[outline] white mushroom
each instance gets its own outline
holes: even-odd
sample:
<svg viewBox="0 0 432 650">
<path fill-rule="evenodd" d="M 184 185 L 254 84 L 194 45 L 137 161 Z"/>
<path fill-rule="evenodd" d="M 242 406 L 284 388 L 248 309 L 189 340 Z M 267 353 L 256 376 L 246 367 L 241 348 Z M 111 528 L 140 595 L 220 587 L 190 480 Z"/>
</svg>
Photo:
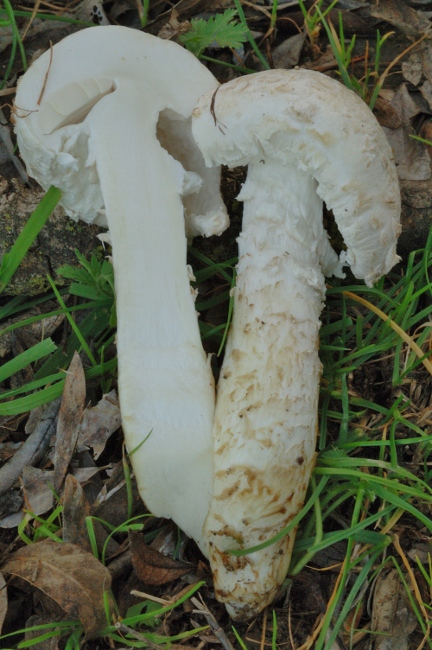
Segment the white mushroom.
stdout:
<svg viewBox="0 0 432 650">
<path fill-rule="evenodd" d="M 208 165 L 249 165 L 247 179 L 238 198 L 244 202 L 243 230 L 240 236 L 237 284 L 234 296 L 234 314 L 218 386 L 214 434 L 214 497 L 205 526 L 217 596 L 235 620 L 253 617 L 273 599 L 288 570 L 295 531 L 265 549 L 241 556 L 230 555 L 230 549 L 247 549 L 272 538 L 285 527 L 301 509 L 314 463 L 321 364 L 318 355 L 320 316 L 325 293 L 324 273 L 341 275 L 341 262 L 349 264 L 354 274 L 370 286 L 399 260 L 394 250 L 399 230 L 400 197 L 392 154 L 382 130 L 365 104 L 351 91 L 322 74 L 301 70 L 286 71 L 276 70 L 233 80 L 202 98 L 194 112 L 192 131 Z M 322 200 L 333 212 L 348 249 L 340 262 L 331 247 L 322 224 Z"/>
<path fill-rule="evenodd" d="M 211 494 L 214 393 L 212 373 L 201 343 L 187 267 L 184 210 L 191 224 L 190 231 L 210 234 L 222 231 L 227 226 L 226 213 L 219 192 L 219 170 L 208 170 L 191 136 L 191 112 L 200 95 L 217 87 L 217 81 L 195 57 L 178 45 L 131 29 L 110 26 L 93 28 L 73 34 L 42 55 L 19 81 L 15 107 L 16 131 L 20 149 L 29 173 L 45 188 L 52 184 L 62 189 L 62 203 L 70 217 L 108 224 L 113 248 L 118 328 L 117 337 L 120 399 L 125 440 L 129 451 L 139 448 L 131 457 L 141 495 L 153 514 L 172 519 L 206 551 L 202 538 L 202 527 L 209 505 Z"/>
</svg>

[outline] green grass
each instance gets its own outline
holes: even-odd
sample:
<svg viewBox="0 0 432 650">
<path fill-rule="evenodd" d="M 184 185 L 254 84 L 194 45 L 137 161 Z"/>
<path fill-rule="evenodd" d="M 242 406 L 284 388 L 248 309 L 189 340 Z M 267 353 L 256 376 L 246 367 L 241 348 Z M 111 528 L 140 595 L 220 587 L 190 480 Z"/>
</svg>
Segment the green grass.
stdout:
<svg viewBox="0 0 432 650">
<path fill-rule="evenodd" d="M 373 288 L 339 282 L 339 286 L 329 286 L 321 333 L 321 357 L 324 365 L 321 392 L 319 454 L 305 505 L 289 526 L 272 539 L 247 550 L 231 551 L 235 555 L 243 555 L 269 546 L 299 525 L 289 574 L 290 578 L 299 574 L 318 552 L 341 542 L 345 544 L 345 557 L 335 589 L 315 639 L 314 650 L 330 650 L 358 596 L 377 572 L 390 560 L 399 568 L 420 627 L 426 637 L 426 647 L 432 648 L 429 626 L 431 622 L 430 606 L 412 595 L 412 582 L 408 584 L 395 531 L 404 526 L 424 529 L 426 537 L 432 534 L 431 510 L 432 506 L 432 434 L 417 423 L 423 411 L 407 394 L 413 374 L 421 382 L 431 384 L 430 373 L 432 296 L 432 230 L 424 249 L 412 253 L 400 275 L 392 274 Z M 373 396 L 366 398 L 355 389 L 355 382 L 370 366 L 382 380 L 389 394 L 382 400 L 376 385 L 372 385 Z M 401 456 L 417 454 L 422 460 L 419 468 L 407 469 Z"/>
<path fill-rule="evenodd" d="M 66 278 L 74 280 L 69 289 L 69 294 L 86 299 L 80 304 L 69 307 L 64 303 L 62 295 L 65 291 L 59 291 L 49 277 L 54 293 L 40 298 L 28 300 L 24 297 L 10 298 L 0 309 L 0 336 L 54 315 L 64 314 L 68 320 L 71 331 L 64 345 L 59 349 L 51 339 L 47 339 L 30 348 L 2 366 L 0 380 L 4 381 L 27 366 L 33 363 L 34 379 L 26 385 L 3 391 L 0 397 L 0 416 L 16 415 L 45 404 L 61 394 L 64 386 L 64 370 L 69 364 L 75 350 L 86 352 L 91 367 L 86 370 L 86 376 L 90 378 L 99 376 L 103 385 L 107 390 L 116 366 L 116 359 L 105 360 L 105 350 L 114 340 L 115 310 L 113 276 L 111 264 L 106 260 L 100 261 L 95 255 L 88 261 L 77 252 L 81 268 L 65 266 L 57 271 Z M 19 265 L 61 197 L 60 191 L 52 187 L 48 191 L 29 219 L 10 251 L 4 255 L 0 269 L 0 291 L 6 289 Z M 9 319 L 27 311 L 34 306 L 41 305 L 54 297 L 58 300 L 59 308 L 37 316 L 27 317 L 8 325 Z"/>
<path fill-rule="evenodd" d="M 328 650 L 368 581 L 390 560 L 397 567 L 406 583 L 407 578 L 401 555 L 395 543 L 394 529 L 401 524 L 419 526 L 432 533 L 432 521 L 429 514 L 432 503 L 431 479 L 432 435 L 418 423 L 422 412 L 409 396 L 408 388 L 414 375 L 420 382 L 428 382 L 431 334 L 432 288 L 430 277 L 432 266 L 432 232 L 424 249 L 413 252 L 400 272 L 380 281 L 374 288 L 339 281 L 329 285 L 321 332 L 321 356 L 324 366 L 321 392 L 319 454 L 305 507 L 282 534 L 299 524 L 290 572 L 291 578 L 299 573 L 317 552 L 341 542 L 345 544 L 345 558 L 335 590 L 315 641 L 317 650 Z M 60 375 L 41 372 L 44 366 L 50 369 L 58 351 L 52 352 L 53 343 L 47 339 L 2 366 L 3 380 L 31 362 L 36 370 L 36 379 L 25 387 L 6 392 L 2 397 L 15 398 L 0 405 L 18 411 L 34 398 L 36 404 L 53 389 L 59 394 L 62 386 Z M 108 327 L 114 299 L 111 269 L 96 259 L 88 261 L 80 256 L 81 269 L 65 269 L 75 284 L 73 292 L 94 310 L 100 298 L 105 313 L 104 327 Z M 220 264 L 213 263 L 196 250 L 190 252 L 202 267 L 196 271 L 198 282 L 216 278 L 228 287 L 222 296 L 202 301 L 201 306 L 211 307 L 229 299 L 229 288 L 232 284 L 234 259 Z M 419 602 L 412 594 L 412 584 L 408 581 L 407 588 L 421 629 L 429 636 L 428 620 L 424 620 L 427 603 Z M 365 369 L 374 371 L 370 395 L 364 395 L 355 386 Z M 422 465 L 414 472 L 399 460 L 408 450 L 422 458 Z M 227 329 L 203 327 L 205 337 L 210 331 L 217 341 L 221 341 Z M 375 374 L 386 386 L 386 398 L 382 400 L 375 386 Z M 343 527 L 337 525 L 341 512 L 351 512 Z M 8 315 L 25 307 L 22 303 L 4 311 Z M 95 333 L 91 329 L 83 335 L 90 342 Z M 123 532 L 132 522 L 127 522 L 112 534 Z M 39 521 L 41 536 L 50 522 L 45 526 Z M 97 373 L 102 369 L 98 366 L 87 371 Z M 432 642 L 427 635 L 427 647 L 432 647 Z"/>
<path fill-rule="evenodd" d="M 359 79 L 351 70 L 352 57 L 356 39 L 356 34 L 349 40 L 345 37 L 342 16 L 339 11 L 338 31 L 331 22 L 326 20 L 327 11 L 322 13 L 318 4 L 315 10 L 320 22 L 324 26 L 338 69 L 341 80 L 348 88 L 360 96 L 366 104 L 373 110 L 381 90 L 387 77 L 396 64 L 425 38 L 426 34 L 413 43 L 386 65 L 384 71 L 380 73 L 383 46 L 388 39 L 396 33 L 392 31 L 382 35 L 378 29 L 376 35 L 374 58 L 372 63 L 369 58 L 369 44 L 367 43 L 364 57 L 363 74 Z"/>
<path fill-rule="evenodd" d="M 206 630 L 207 626 L 190 629 L 174 635 L 164 635 L 157 632 L 165 615 L 181 605 L 193 596 L 205 583 L 201 581 L 194 584 L 189 588 L 185 588 L 171 601 L 162 604 L 146 597 L 130 607 L 124 616 L 120 616 L 118 606 L 112 592 L 105 592 L 104 597 L 106 624 L 100 631 L 100 638 L 114 647 L 114 643 L 121 643 L 122 647 L 143 648 L 152 643 L 168 650 L 172 643 L 188 638 Z M 0 636 L 0 647 L 18 649 L 32 647 L 41 642 L 57 637 L 63 640 L 63 647 L 78 650 L 82 645 L 84 638 L 84 629 L 80 620 L 49 623 L 26 628 Z M 153 516 L 148 513 L 129 518 L 122 525 L 114 526 L 108 521 L 89 515 L 85 520 L 91 549 L 95 557 L 105 566 L 107 561 L 108 544 L 113 537 L 122 543 L 130 531 L 141 531 L 147 544 L 153 540 L 160 530 L 145 531 L 145 523 Z M 36 516 L 28 510 L 24 510 L 24 518 L 18 528 L 18 535 L 23 542 L 28 545 L 34 544 L 48 538 L 61 544 L 62 540 L 58 535 L 62 527 L 63 506 L 57 498 L 58 504 L 52 512 L 45 517 Z M 96 520 L 109 533 L 100 549 L 98 544 L 94 526 Z M 38 633 L 34 638 L 25 641 L 19 640 L 25 633 L 30 631 Z M 125 479 L 127 484 L 131 482 L 130 473 L 125 470 Z"/>
<path fill-rule="evenodd" d="M 344 622 L 357 594 L 381 565 L 390 558 L 400 567 L 401 559 L 394 532 L 402 525 L 423 528 L 428 536 L 432 531 L 432 520 L 429 516 L 432 500 L 430 459 L 432 455 L 432 435 L 418 423 L 424 407 L 413 402 L 409 395 L 409 386 L 414 376 L 425 385 L 430 384 L 431 298 L 432 232 L 424 249 L 412 253 L 400 275 L 390 275 L 390 282 L 382 280 L 372 289 L 358 285 L 330 287 L 328 291 L 327 303 L 323 319 L 321 353 L 324 364 L 318 461 L 314 475 L 316 481 L 326 480 L 326 488 L 320 494 L 318 507 L 312 512 L 297 538 L 292 567 L 294 575 L 305 563 L 304 551 L 309 548 L 309 555 L 342 539 L 347 541 L 345 559 L 338 584 L 328 608 L 315 646 L 316 650 L 329 649 Z M 372 372 L 371 398 L 365 398 L 356 387 L 356 377 L 362 382 L 362 373 Z M 427 647 L 432 647 L 429 629 L 421 603 L 412 602 L 420 626 L 427 637 Z M 352 512 L 351 521 L 346 521 L 347 528 L 334 527 L 333 515 L 338 512 Z M 407 461 L 415 452 L 422 461 L 419 468 L 406 469 Z M 383 400 L 376 385 L 381 380 L 388 393 Z M 332 523 L 330 533 L 325 523 Z M 331 628 L 332 632 L 329 639 L 326 632 Z"/>
<path fill-rule="evenodd" d="M 432 293 L 432 233 L 423 249 L 412 253 L 402 267 L 371 289 L 357 283 L 330 280 L 321 328 L 321 358 L 324 366 L 321 388 L 319 454 L 304 508 L 281 536 L 299 524 L 289 576 L 289 581 L 311 563 L 316 553 L 342 542 L 345 554 L 324 616 L 314 633 L 314 649 L 329 650 L 351 614 L 365 599 L 365 588 L 389 565 L 396 568 L 428 648 L 432 648 L 430 630 L 431 602 L 424 602 L 417 582 L 421 579 L 432 590 L 432 565 L 410 564 L 399 541 L 398 532 L 411 527 L 431 535 L 432 434 L 421 420 L 425 406 L 410 388 L 417 382 L 428 390 L 430 369 Z M 116 359 L 104 359 L 115 334 L 115 309 L 113 275 L 110 263 L 93 256 L 89 261 L 77 252 L 80 267 L 62 267 L 62 275 L 73 282 L 68 291 L 79 300 L 73 307 L 64 303 L 64 290 L 54 289 L 48 296 L 32 299 L 21 297 L 6 299 L 0 309 L 0 333 L 7 333 L 61 312 L 70 320 L 67 338 L 59 348 L 49 337 L 1 366 L 0 381 L 5 381 L 30 364 L 35 376 L 27 385 L 6 389 L 0 396 L 0 415 L 22 414 L 61 395 L 65 372 L 75 350 L 85 350 L 88 357 L 87 378 L 97 378 L 105 392 L 116 373 Z M 119 621 L 109 617 L 102 635 L 129 647 L 144 647 L 146 642 L 138 634 L 166 648 L 180 637 L 161 638 L 149 630 L 168 610 L 145 600 L 129 611 L 121 623 L 129 632 L 120 631 Z M 0 268 L 0 290 L 4 290 L 60 197 L 57 189 L 52 188 L 30 219 Z M 217 264 L 192 248 L 189 254 L 195 259 L 197 284 L 211 280 L 220 284 L 221 292 L 200 299 L 196 307 L 200 312 L 222 304 L 231 315 L 230 289 L 233 285 L 235 258 Z M 44 519 L 28 513 L 18 532 L 25 543 L 34 543 L 46 537 L 56 540 L 60 527 L 61 505 Z M 308 27 L 315 32 L 320 20 L 327 32 L 334 54 L 339 53 L 341 76 L 345 69 L 353 90 L 356 82 L 347 74 L 354 43 L 346 45 L 342 29 L 336 35 L 319 11 L 304 18 L 316 21 Z M 38 640 L 64 635 L 67 649 L 79 648 L 83 629 L 78 621 L 35 627 L 41 633 Z M 201 321 L 202 340 L 211 340 L 220 351 L 226 338 L 228 323 L 217 326 Z M 30 12 L 10 12 L 8 2 L 0 13 L 14 33 L 13 61 L 21 46 L 14 17 L 30 17 Z M 57 298 L 59 309 L 10 324 L 8 319 L 26 314 L 29 308 Z M 379 79 L 377 62 L 362 86 L 365 98 L 374 96 Z M 143 524 L 131 518 L 116 528 L 104 521 L 112 536 L 143 528 Z M 106 549 L 98 550 L 91 516 L 86 522 L 94 554 L 105 563 Z M 268 69 L 268 63 L 248 30 L 244 32 L 262 65 Z M 241 4 L 235 0 L 240 26 L 247 27 Z M 277 620 L 274 616 L 271 645 L 276 648 Z M 234 629 L 239 647 L 248 648 L 238 632 Z M 350 646 L 357 631 L 353 622 L 350 632 Z M 418 458 L 417 467 L 410 467 L 409 458 Z M 148 3 L 143 3 L 145 21 L 148 17 Z M 379 53 L 385 37 L 378 35 Z M 52 20 L 59 18 L 38 14 L 39 18 Z M 34 646 L 35 640 L 14 647 Z M 275 2 L 271 16 L 275 27 Z M 184 599 L 195 593 L 196 585 Z M 125 466 L 126 481 L 131 481 Z"/>
<path fill-rule="evenodd" d="M 46 193 L 28 220 L 25 226 L 16 240 L 11 250 L 3 255 L 0 267 L 0 293 L 2 293 L 8 285 L 19 265 L 22 261 L 31 245 L 33 244 L 36 238 L 60 200 L 61 196 L 60 190 L 52 186 Z"/>
<path fill-rule="evenodd" d="M 12 41 L 11 52 L 8 64 L 4 74 L 0 89 L 3 89 L 8 81 L 17 52 L 17 48 L 19 50 L 21 57 L 23 70 L 26 71 L 27 67 L 27 62 L 24 48 L 16 21 L 16 15 L 9 0 L 4 0 L 4 10 L 0 10 L 0 27 L 10 27 L 12 36 Z"/>
</svg>

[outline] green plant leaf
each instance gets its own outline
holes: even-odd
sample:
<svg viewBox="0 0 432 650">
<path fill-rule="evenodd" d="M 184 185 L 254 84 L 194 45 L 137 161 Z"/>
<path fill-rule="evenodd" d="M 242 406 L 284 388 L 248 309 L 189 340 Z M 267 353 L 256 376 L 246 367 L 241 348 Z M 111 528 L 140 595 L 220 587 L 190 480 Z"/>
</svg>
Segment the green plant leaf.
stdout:
<svg viewBox="0 0 432 650">
<path fill-rule="evenodd" d="M 191 30 L 178 38 L 185 46 L 190 51 L 196 56 L 199 57 L 205 49 L 214 44 L 220 47 L 229 47 L 237 50 L 247 39 L 247 29 L 241 24 L 234 21 L 237 12 L 233 9 L 228 9 L 222 14 L 218 14 L 212 17 L 207 20 L 201 19 L 191 21 Z"/>
<path fill-rule="evenodd" d="M 30 364 L 54 352 L 57 348 L 51 338 L 47 338 L 21 353 L 8 362 L 4 363 L 0 369 L 0 382 L 2 382 L 13 375 L 26 367 Z"/>
<path fill-rule="evenodd" d="M 4 255 L 0 268 L 0 293 L 5 289 L 27 252 L 58 203 L 61 197 L 61 192 L 58 188 L 51 186 L 34 211 L 31 215 L 23 229 L 17 238 L 11 250 Z"/>
</svg>

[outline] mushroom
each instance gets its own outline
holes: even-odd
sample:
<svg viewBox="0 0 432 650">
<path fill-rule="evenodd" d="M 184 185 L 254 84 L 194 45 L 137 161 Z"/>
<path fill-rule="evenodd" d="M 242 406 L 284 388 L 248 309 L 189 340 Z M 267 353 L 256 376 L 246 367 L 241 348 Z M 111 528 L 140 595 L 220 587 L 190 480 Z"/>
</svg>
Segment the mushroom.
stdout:
<svg viewBox="0 0 432 650">
<path fill-rule="evenodd" d="M 178 45 L 125 27 L 110 26 L 86 29 L 65 38 L 37 60 L 19 81 L 15 104 L 15 118 L 18 143 L 29 174 L 45 188 L 53 184 L 62 190 L 62 203 L 69 216 L 108 225 L 113 248 L 118 329 L 117 336 L 120 399 L 124 434 L 141 495 L 151 513 L 172 519 L 206 551 L 201 529 L 209 507 L 212 483 L 212 430 L 214 411 L 214 382 L 208 359 L 202 347 L 190 283 L 191 270 L 186 265 L 185 211 L 188 218 L 188 235 L 221 233 L 227 225 L 226 212 L 219 192 L 220 170 L 208 170 L 191 136 L 191 112 L 201 94 L 219 86 L 212 74 L 191 54 Z"/>
<path fill-rule="evenodd" d="M 341 276 L 342 264 L 349 264 L 354 274 L 370 286 L 399 261 L 394 249 L 399 231 L 400 198 L 393 156 L 382 130 L 367 106 L 350 90 L 323 74 L 302 70 L 273 70 L 233 80 L 202 97 L 194 112 L 192 131 L 208 165 L 249 165 L 247 179 L 237 199 L 244 202 L 243 230 L 239 238 L 238 276 L 234 295 L 234 314 L 218 385 L 214 431 L 214 471 L 213 500 L 205 525 L 217 598 L 226 604 L 230 616 L 240 621 L 256 615 L 274 598 L 288 571 L 294 540 L 294 530 L 266 548 L 242 555 L 229 554 L 231 549 L 248 549 L 269 540 L 283 530 L 300 511 L 314 464 L 321 365 L 318 357 L 320 316 L 325 294 L 324 274 Z M 347 247 L 340 260 L 332 249 L 322 223 L 323 200 L 332 210 Z"/>
</svg>

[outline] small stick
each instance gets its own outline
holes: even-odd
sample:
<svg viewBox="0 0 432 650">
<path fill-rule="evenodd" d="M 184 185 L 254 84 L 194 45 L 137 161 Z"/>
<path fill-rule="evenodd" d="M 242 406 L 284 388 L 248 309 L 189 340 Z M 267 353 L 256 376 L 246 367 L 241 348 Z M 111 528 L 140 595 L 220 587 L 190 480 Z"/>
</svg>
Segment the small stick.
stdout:
<svg viewBox="0 0 432 650">
<path fill-rule="evenodd" d="M 160 598 L 157 597 L 147 593 L 135 590 L 131 590 L 130 594 L 138 597 L 147 599 L 165 606 L 173 604 L 173 601 Z"/>
<path fill-rule="evenodd" d="M 50 42 L 50 55 L 48 67 L 47 71 L 45 75 L 44 80 L 40 94 L 37 101 L 37 105 L 40 105 L 42 100 L 45 89 L 47 82 L 48 76 L 51 68 L 53 56 L 53 46 L 51 40 Z"/>
<path fill-rule="evenodd" d="M 50 440 L 56 429 L 56 419 L 60 406 L 61 398 L 57 398 L 48 406 L 36 428 L 23 445 L 14 455 L 0 470 L 0 495 L 6 493 L 13 485 L 17 480 L 26 466 L 31 465 L 35 465 L 45 452 Z"/>
<path fill-rule="evenodd" d="M 120 631 L 129 634 L 134 638 L 141 641 L 144 641 L 148 646 L 154 650 L 159 650 L 166 646 L 164 646 L 157 644 L 152 641 L 147 637 L 132 629 L 120 622 L 115 623 L 115 628 Z"/>
<path fill-rule="evenodd" d="M 193 610 L 193 613 L 201 614 L 204 615 L 207 621 L 213 632 L 225 650 L 234 650 L 234 649 L 226 634 L 217 621 L 213 615 L 202 600 L 201 601 L 192 596 L 191 601 L 197 609 Z"/>
</svg>

